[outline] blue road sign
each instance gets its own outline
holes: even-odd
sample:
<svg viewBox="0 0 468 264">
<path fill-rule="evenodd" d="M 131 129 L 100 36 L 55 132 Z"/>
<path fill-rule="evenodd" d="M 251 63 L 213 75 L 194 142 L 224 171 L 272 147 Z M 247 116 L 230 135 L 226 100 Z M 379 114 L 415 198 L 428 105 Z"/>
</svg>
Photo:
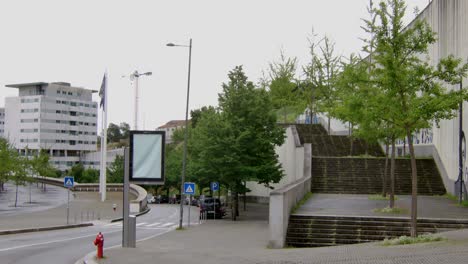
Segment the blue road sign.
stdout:
<svg viewBox="0 0 468 264">
<path fill-rule="evenodd" d="M 211 182 L 211 190 L 214 191 L 218 191 L 219 189 L 219 183 L 217 182 Z"/>
<path fill-rule="evenodd" d="M 191 195 L 195 194 L 195 183 L 187 182 L 185 182 L 184 185 L 184 194 L 188 194 Z"/>
<path fill-rule="evenodd" d="M 65 176 L 64 181 L 64 187 L 68 188 L 72 188 L 74 185 L 74 180 L 73 176 Z"/>
</svg>

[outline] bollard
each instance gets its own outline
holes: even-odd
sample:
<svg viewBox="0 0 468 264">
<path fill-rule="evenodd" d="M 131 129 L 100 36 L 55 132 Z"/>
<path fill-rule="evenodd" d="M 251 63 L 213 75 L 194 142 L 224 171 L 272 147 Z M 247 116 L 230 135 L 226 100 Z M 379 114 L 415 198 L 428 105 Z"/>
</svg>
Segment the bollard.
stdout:
<svg viewBox="0 0 468 264">
<path fill-rule="evenodd" d="M 103 254 L 104 238 L 103 234 L 100 232 L 99 232 L 94 241 L 94 245 L 97 246 L 97 253 L 96 257 L 99 259 L 103 258 Z"/>
</svg>

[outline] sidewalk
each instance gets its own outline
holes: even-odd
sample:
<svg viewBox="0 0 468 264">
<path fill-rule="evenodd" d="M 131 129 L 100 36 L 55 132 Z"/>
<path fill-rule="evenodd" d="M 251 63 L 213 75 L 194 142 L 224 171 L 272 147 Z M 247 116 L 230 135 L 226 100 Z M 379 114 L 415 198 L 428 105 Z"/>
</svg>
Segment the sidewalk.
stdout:
<svg viewBox="0 0 468 264">
<path fill-rule="evenodd" d="M 118 192 L 108 192 L 106 202 L 100 202 L 99 193 L 93 192 L 76 192 L 75 195 L 70 195 L 70 199 L 69 224 L 77 224 L 99 220 L 108 220 L 120 217 L 122 216 L 122 193 Z M 13 214 L 9 212 L 0 212 L 0 231 L 7 230 L 33 228 L 67 225 L 67 206 L 66 201 L 62 204 L 53 208 L 49 206 L 41 207 L 41 204 L 36 204 L 37 208 L 30 210 L 17 211 Z M 117 204 L 117 210 L 114 212 L 111 205 Z M 48 190 L 52 190 L 52 187 L 48 187 Z M 63 195 L 60 196 L 63 200 Z"/>
<path fill-rule="evenodd" d="M 200 226 L 192 227 L 187 230 L 170 232 L 155 238 L 137 243 L 137 248 L 115 248 L 105 250 L 104 254 L 106 258 L 97 263 L 127 264 L 136 263 L 169 263 L 173 264 L 200 263 L 212 264 L 219 263 L 282 263 L 286 264 L 297 263 L 360 263 L 367 264 L 410 263 L 445 263 L 456 264 L 467 263 L 468 255 L 468 230 L 452 231 L 443 234 L 450 240 L 441 242 L 403 246 L 384 247 L 377 243 L 321 248 L 305 248 L 267 249 L 268 233 L 268 224 L 266 220 L 268 209 L 264 206 L 249 204 L 247 212 L 240 211 L 242 216 L 239 221 L 232 222 L 228 219 L 224 220 L 208 221 Z M 87 263 L 93 263 L 94 252 L 87 255 Z"/>
</svg>

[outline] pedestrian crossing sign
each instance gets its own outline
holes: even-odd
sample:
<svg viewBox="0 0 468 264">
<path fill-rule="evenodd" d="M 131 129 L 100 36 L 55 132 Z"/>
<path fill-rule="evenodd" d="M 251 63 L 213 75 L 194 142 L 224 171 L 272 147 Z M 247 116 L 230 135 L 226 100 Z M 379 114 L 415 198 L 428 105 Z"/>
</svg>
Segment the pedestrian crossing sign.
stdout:
<svg viewBox="0 0 468 264">
<path fill-rule="evenodd" d="M 69 188 L 73 188 L 74 184 L 74 180 L 73 176 L 65 176 L 64 181 L 64 187 Z"/>
<path fill-rule="evenodd" d="M 188 194 L 191 195 L 195 194 L 195 183 L 187 182 L 185 182 L 184 185 L 184 194 Z"/>
</svg>

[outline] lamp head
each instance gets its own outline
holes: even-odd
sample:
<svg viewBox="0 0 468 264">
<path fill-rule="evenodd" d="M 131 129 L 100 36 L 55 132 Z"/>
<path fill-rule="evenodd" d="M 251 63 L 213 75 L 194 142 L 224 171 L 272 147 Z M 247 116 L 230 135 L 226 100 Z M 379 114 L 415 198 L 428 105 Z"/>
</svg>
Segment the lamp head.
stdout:
<svg viewBox="0 0 468 264">
<path fill-rule="evenodd" d="M 177 46 L 173 43 L 169 43 L 167 44 L 166 45 L 166 46 L 171 47 Z"/>
</svg>

